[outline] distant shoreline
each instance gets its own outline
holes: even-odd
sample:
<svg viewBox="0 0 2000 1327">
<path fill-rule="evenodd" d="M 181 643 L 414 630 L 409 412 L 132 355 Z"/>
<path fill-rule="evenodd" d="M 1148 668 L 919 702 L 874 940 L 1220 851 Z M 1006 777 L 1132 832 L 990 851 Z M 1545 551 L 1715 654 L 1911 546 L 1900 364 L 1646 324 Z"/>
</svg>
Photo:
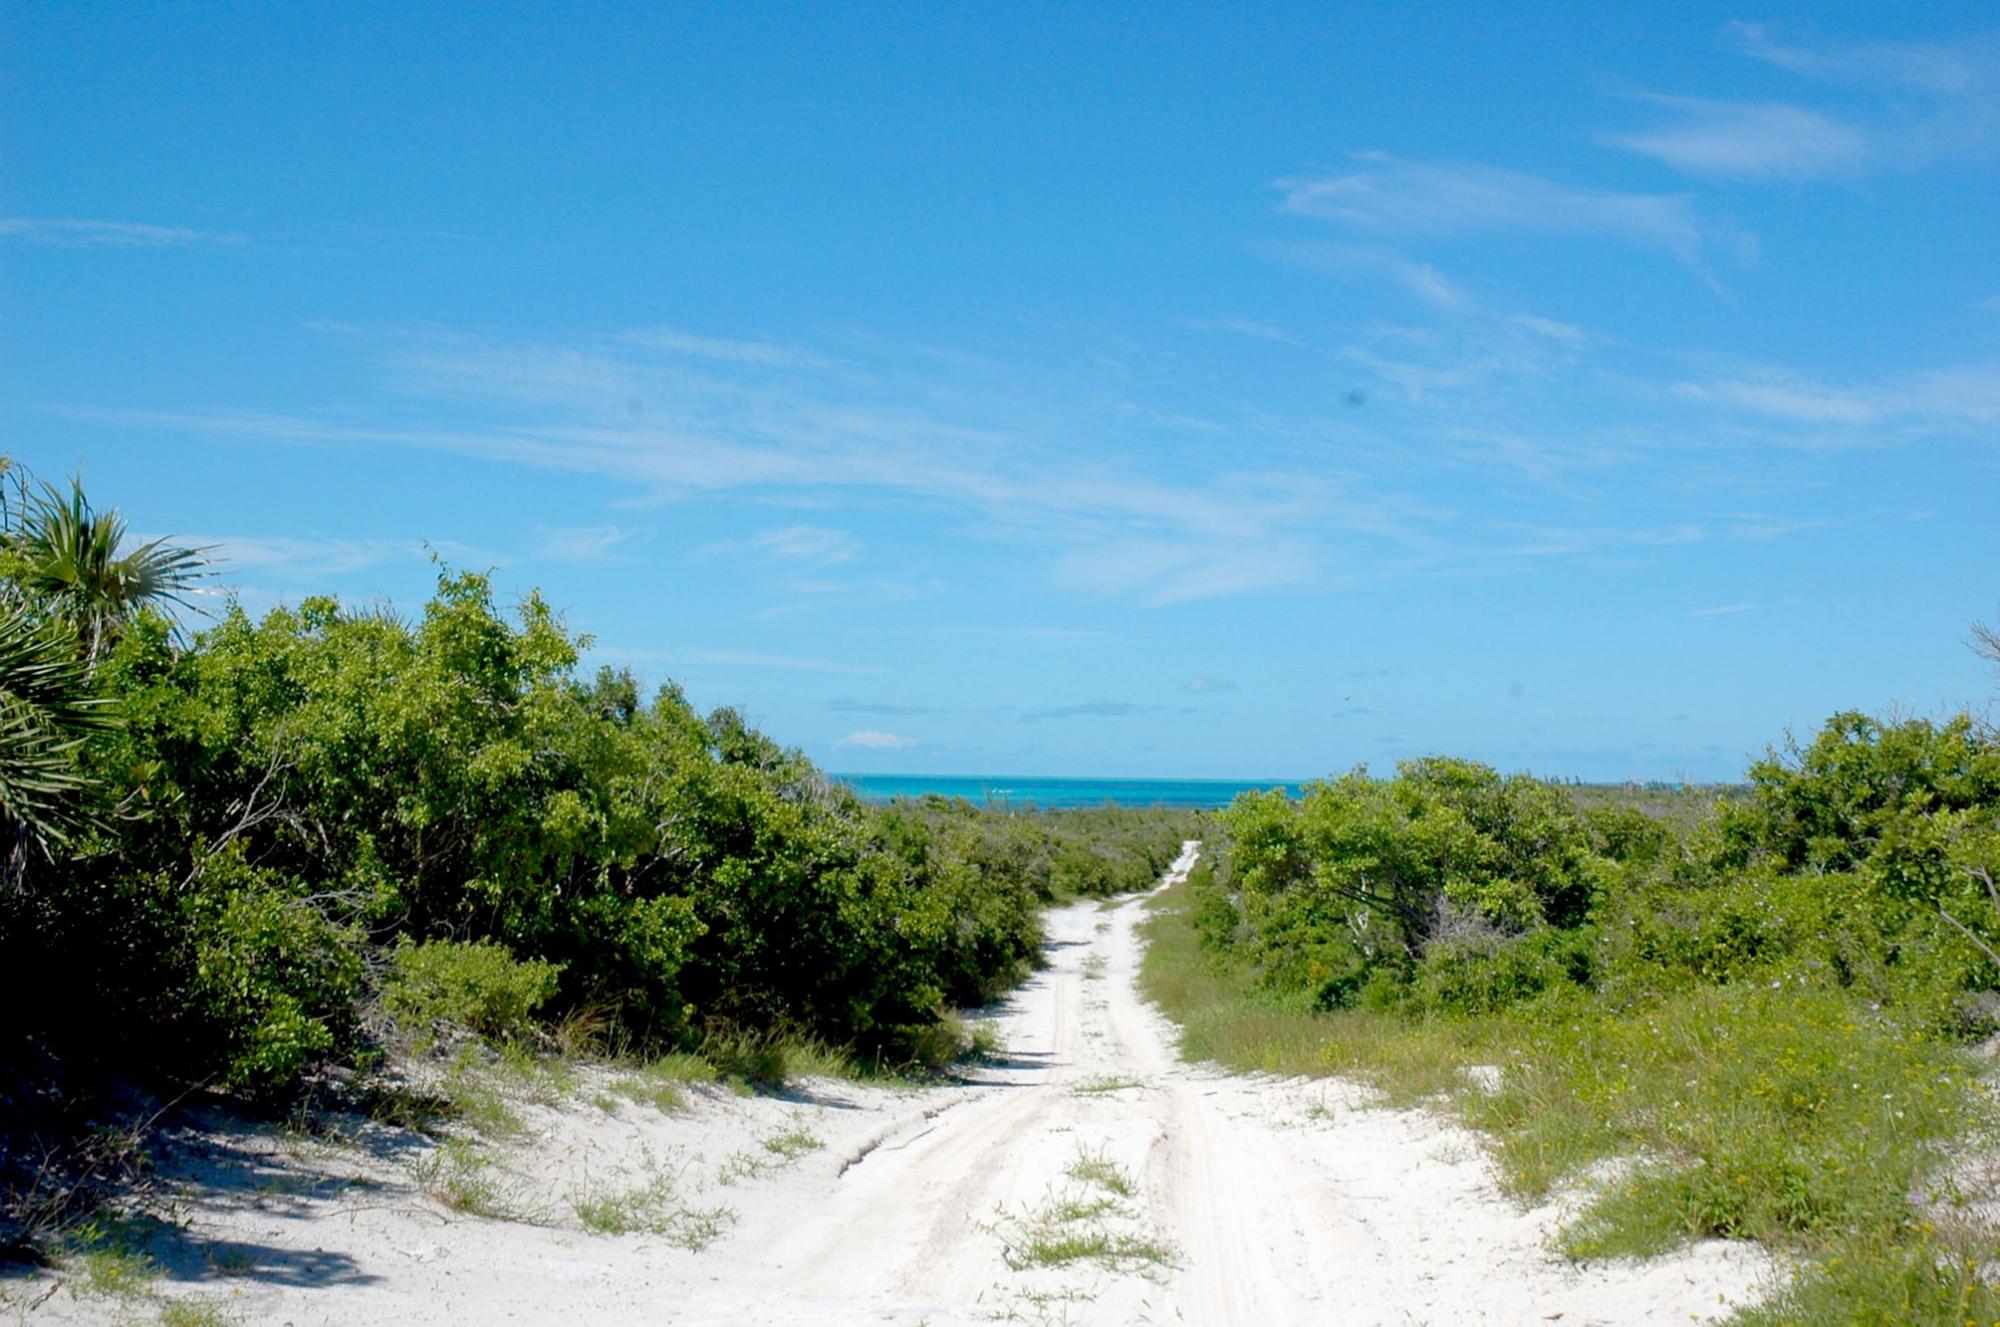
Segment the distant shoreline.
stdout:
<svg viewBox="0 0 2000 1327">
<path fill-rule="evenodd" d="M 990 806 L 1032 807 L 1049 810 L 1115 805 L 1140 808 L 1157 806 L 1178 809 L 1221 809 L 1243 792 L 1280 789 L 1293 797 L 1302 797 L 1305 784 L 1323 778 L 1250 780 L 1089 777 L 1085 776 L 861 774 L 832 771 L 830 776 L 852 788 L 865 801 L 875 803 L 934 794 Z M 1635 780 L 1599 783 L 1551 781 L 1572 788 L 1683 794 L 1709 792 L 1726 793 L 1734 784 L 1679 784 L 1668 781 Z"/>
<path fill-rule="evenodd" d="M 1119 806 L 1209 809 L 1227 806 L 1243 791 L 1279 788 L 1297 797 L 1305 780 L 1268 780 L 1113 778 L 1072 776 L 860 774 L 833 772 L 833 777 L 853 788 L 865 801 L 878 802 L 930 794 L 966 799 L 977 804 L 1063 809 L 1100 806 L 1108 802 Z"/>
</svg>

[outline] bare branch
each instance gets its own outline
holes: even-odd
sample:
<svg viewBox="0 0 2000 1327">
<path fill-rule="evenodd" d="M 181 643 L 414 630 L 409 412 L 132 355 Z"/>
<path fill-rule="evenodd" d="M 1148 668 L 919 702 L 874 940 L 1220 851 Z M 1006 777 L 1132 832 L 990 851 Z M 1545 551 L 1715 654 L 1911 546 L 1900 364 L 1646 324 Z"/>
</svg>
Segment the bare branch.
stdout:
<svg viewBox="0 0 2000 1327">
<path fill-rule="evenodd" d="M 1964 935 L 1988 957 L 1996 966 L 2000 968 L 2000 952 L 1961 922 L 1940 905 L 1939 910 L 1941 916 Z"/>
</svg>

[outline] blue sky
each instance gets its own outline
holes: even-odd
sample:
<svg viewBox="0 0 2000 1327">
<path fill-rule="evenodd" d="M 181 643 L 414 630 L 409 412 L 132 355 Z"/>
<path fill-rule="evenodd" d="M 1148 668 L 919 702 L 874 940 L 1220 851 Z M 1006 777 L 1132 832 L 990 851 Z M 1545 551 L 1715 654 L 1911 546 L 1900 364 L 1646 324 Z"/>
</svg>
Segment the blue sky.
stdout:
<svg viewBox="0 0 2000 1327">
<path fill-rule="evenodd" d="M 1964 645 L 1968 624 L 1999 612 L 2000 20 L 1988 6 L 712 6 L 5 6 L 0 86 L 0 440 L 46 477 L 75 470 L 139 529 L 219 544 L 226 582 L 253 612 L 319 590 L 416 609 L 442 557 L 548 595 L 606 659 L 729 705 L 835 770 L 1295 777 L 1442 750 L 1559 776 L 1731 778 L 1768 743 L 1844 708 L 1924 714 L 1989 703 L 1996 679 Z"/>
</svg>

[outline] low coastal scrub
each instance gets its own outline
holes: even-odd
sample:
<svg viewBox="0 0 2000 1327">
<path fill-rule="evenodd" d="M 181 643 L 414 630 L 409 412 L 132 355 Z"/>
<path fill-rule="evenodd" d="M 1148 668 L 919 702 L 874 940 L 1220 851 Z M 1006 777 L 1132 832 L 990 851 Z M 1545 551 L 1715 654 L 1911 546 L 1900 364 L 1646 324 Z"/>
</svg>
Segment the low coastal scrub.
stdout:
<svg viewBox="0 0 2000 1327">
<path fill-rule="evenodd" d="M 393 1051 L 436 1054 L 471 1097 L 494 1070 L 454 1058 L 587 1053 L 645 1065 L 696 1055 L 718 1074 L 755 1085 L 832 1069 L 934 1068 L 965 1049 L 953 1011 L 1005 991 L 1038 959 L 1044 905 L 1148 884 L 1192 834 L 1189 814 L 1122 810 L 1014 814 L 936 797 L 875 807 L 725 709 L 700 715 L 671 683 L 647 699 L 629 672 L 579 669 L 586 646 L 536 594 L 503 611 L 485 576 L 442 571 L 435 596 L 415 617 L 317 596 L 254 618 L 235 604 L 191 638 L 159 610 L 191 593 L 204 568 L 198 551 L 153 544 L 118 557 L 123 526 L 82 497 L 20 483 L 0 505 L 0 826 L 9 849 L 0 896 L 0 972 L 11 1020 L 0 1054 L 0 1112 L 28 1138 L 67 1127 L 117 1090 L 224 1090 L 245 1101 L 285 1105 L 307 1085 L 364 1078 Z"/>
<path fill-rule="evenodd" d="M 1562 1238 L 1574 1258 L 1653 1253 L 1696 1237 L 1754 1238 L 1787 1253 L 1795 1274 L 1768 1303 L 1741 1316 L 1755 1324 L 2000 1321 L 1991 1257 L 1996 1232 L 1974 1218 L 1989 1194 L 1960 1192 L 1949 1177 L 1953 1159 L 1995 1146 L 1992 1087 L 1972 1046 L 1996 1033 L 2000 903 L 1986 883 L 2000 864 L 2000 737 L 1969 720 L 1883 722 L 1842 714 L 1809 743 L 1759 761 L 1747 786 L 1698 816 L 1659 816 L 1459 760 L 1412 761 L 1389 781 L 1356 774 L 1309 787 L 1302 802 L 1255 794 L 1239 799 L 1191 881 L 1168 894 L 1150 922 L 1145 987 L 1185 1028 L 1184 1052 L 1246 1070 L 1358 1075 L 1397 1102 L 1448 1100 L 1464 1121 L 1490 1135 L 1504 1183 L 1526 1198 L 1580 1184 L 1587 1197 Z"/>
</svg>

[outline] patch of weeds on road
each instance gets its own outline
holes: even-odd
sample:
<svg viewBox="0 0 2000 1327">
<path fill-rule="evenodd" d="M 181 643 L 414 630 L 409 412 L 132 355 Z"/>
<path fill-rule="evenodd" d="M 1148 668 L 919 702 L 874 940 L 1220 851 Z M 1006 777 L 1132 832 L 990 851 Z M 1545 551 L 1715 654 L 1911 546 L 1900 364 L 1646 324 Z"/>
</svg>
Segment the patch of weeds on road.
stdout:
<svg viewBox="0 0 2000 1327">
<path fill-rule="evenodd" d="M 718 1170 L 717 1183 L 730 1185 L 742 1180 L 756 1179 L 796 1162 L 799 1158 L 824 1146 L 823 1140 L 798 1124 L 790 1129 L 761 1140 L 757 1150 L 741 1149 L 729 1155 Z"/>
<path fill-rule="evenodd" d="M 1012 1269 L 1059 1268 L 1085 1262 L 1116 1273 L 1147 1273 L 1177 1264 L 1175 1247 L 1146 1230 L 1132 1177 L 1102 1153 L 1081 1148 L 1064 1173 L 1071 1183 L 1050 1187 L 1040 1204 L 1017 1215 L 1003 1215 L 993 1229 L 1001 1240 L 1003 1258 Z"/>
<path fill-rule="evenodd" d="M 1085 961 L 1082 968 L 1082 974 L 1085 981 L 1097 981 L 1103 978 L 1107 961 L 1102 954 L 1092 953 Z"/>
<path fill-rule="evenodd" d="M 158 1317 L 159 1327 L 232 1327 L 241 1320 L 217 1302 L 207 1300 L 186 1299 L 170 1301 L 162 1305 Z"/>
<path fill-rule="evenodd" d="M 73 1292 L 83 1297 L 127 1297 L 147 1293 L 151 1283 L 161 1275 L 161 1268 L 146 1251 L 146 1219 L 98 1215 L 83 1222 L 64 1235 L 64 1246 L 54 1261 L 69 1278 Z"/>
<path fill-rule="evenodd" d="M 704 1249 L 734 1224 L 736 1213 L 728 1207 L 693 1208 L 680 1200 L 677 1175 L 647 1159 L 644 1180 L 625 1187 L 593 1185 L 586 1176 L 571 1193 L 570 1206 L 584 1230 L 604 1236 L 637 1233 L 655 1236 L 676 1247 L 696 1253 Z"/>
<path fill-rule="evenodd" d="M 510 1137 L 520 1133 L 525 1127 L 494 1080 L 483 1071 L 477 1046 L 465 1046 L 451 1061 L 439 1085 L 438 1093 L 444 1100 L 448 1114 L 490 1137 Z"/>
<path fill-rule="evenodd" d="M 762 1140 L 761 1147 L 785 1161 L 790 1161 L 824 1146 L 823 1141 L 804 1127 L 795 1127 L 787 1131 Z"/>
<path fill-rule="evenodd" d="M 1035 1327 L 1070 1327 L 1081 1320 L 1072 1315 L 1077 1308 L 1093 1303 L 1095 1296 L 1078 1288 L 1043 1291 L 1024 1289 L 1014 1294 L 1015 1301 L 1004 1310 L 996 1310 L 989 1315 L 991 1321 L 1031 1324 Z"/>
<path fill-rule="evenodd" d="M 207 1260 L 216 1273 L 223 1277 L 239 1277 L 247 1275 L 255 1269 L 257 1262 L 253 1253 L 243 1246 L 211 1244 L 206 1252 Z"/>
<path fill-rule="evenodd" d="M 1008 1218 L 999 1226 L 1005 1260 L 1013 1270 L 1066 1267 L 1084 1261 L 1114 1272 L 1141 1272 L 1174 1265 L 1177 1254 L 1166 1242 L 1114 1227 L 1103 1220 L 1110 1213 L 1110 1204 L 1086 1201 L 1080 1204 L 1054 1195 L 1041 1208 L 1017 1218 Z"/>
<path fill-rule="evenodd" d="M 1102 1075 L 1081 1080 L 1069 1089 L 1072 1096 L 1088 1096 L 1108 1094 L 1145 1086 L 1143 1080 L 1129 1077 Z"/>
<path fill-rule="evenodd" d="M 423 1194 L 452 1212 L 506 1220 L 514 1215 L 508 1195 L 496 1175 L 493 1157 L 469 1138 L 457 1137 L 449 1139 L 411 1167 L 412 1179 Z"/>
<path fill-rule="evenodd" d="M 1072 1180 L 1102 1189 L 1120 1198 L 1132 1198 L 1136 1191 L 1129 1174 L 1105 1155 L 1102 1149 L 1094 1152 L 1079 1147 L 1078 1154 L 1065 1169 L 1065 1174 Z"/>
<path fill-rule="evenodd" d="M 1308 1104 L 1303 1114 L 1304 1122 L 1313 1125 L 1332 1125 L 1338 1117 L 1335 1107 L 1323 1095 Z"/>
</svg>

